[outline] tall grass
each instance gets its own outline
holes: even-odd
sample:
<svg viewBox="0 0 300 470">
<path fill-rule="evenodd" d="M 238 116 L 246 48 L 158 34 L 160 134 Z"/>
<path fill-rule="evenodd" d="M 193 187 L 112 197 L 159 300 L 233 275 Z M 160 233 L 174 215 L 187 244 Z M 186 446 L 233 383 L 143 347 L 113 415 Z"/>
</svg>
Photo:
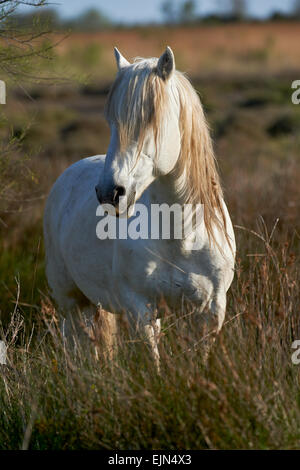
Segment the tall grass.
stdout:
<svg viewBox="0 0 300 470">
<path fill-rule="evenodd" d="M 129 341 L 123 335 L 113 361 L 103 354 L 97 359 L 94 344 L 86 340 L 67 344 L 61 339 L 55 308 L 45 299 L 41 309 L 40 321 L 32 324 L 32 329 L 28 330 L 16 306 L 10 325 L 5 334 L 8 345 L 9 365 L 3 368 L 0 393 L 0 449 L 28 448 L 33 449 L 184 449 L 206 448 L 227 449 L 256 448 L 261 449 L 298 448 L 300 444 L 299 422 L 300 418 L 299 367 L 291 363 L 292 341 L 300 337 L 299 310 L 299 267 L 292 252 L 293 245 L 276 243 L 276 227 L 268 233 L 262 223 L 260 232 L 255 233 L 239 230 L 239 242 L 257 249 L 256 253 L 238 260 L 235 282 L 230 293 L 226 322 L 213 348 L 207 366 L 202 363 L 202 337 L 198 327 L 197 315 L 185 310 L 176 315 L 166 308 L 160 347 L 162 366 L 161 376 L 157 374 L 146 344 L 141 340 L 137 343 Z"/>
</svg>

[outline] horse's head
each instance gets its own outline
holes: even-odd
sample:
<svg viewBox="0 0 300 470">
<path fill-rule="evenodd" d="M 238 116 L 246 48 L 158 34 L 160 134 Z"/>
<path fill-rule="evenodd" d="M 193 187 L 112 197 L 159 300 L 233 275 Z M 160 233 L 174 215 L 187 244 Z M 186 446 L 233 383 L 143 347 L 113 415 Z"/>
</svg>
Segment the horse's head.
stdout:
<svg viewBox="0 0 300 470">
<path fill-rule="evenodd" d="M 114 206 L 116 213 L 130 216 L 133 212 L 135 203 L 155 178 L 169 173 L 174 169 L 180 153 L 181 140 L 180 121 L 180 102 L 177 88 L 173 79 L 176 73 L 173 51 L 168 47 L 159 59 L 138 59 L 131 65 L 115 48 L 115 54 L 118 67 L 118 73 L 109 95 L 106 110 L 106 115 L 111 131 L 111 138 L 106 157 L 104 169 L 96 191 L 99 202 L 109 204 Z"/>
</svg>

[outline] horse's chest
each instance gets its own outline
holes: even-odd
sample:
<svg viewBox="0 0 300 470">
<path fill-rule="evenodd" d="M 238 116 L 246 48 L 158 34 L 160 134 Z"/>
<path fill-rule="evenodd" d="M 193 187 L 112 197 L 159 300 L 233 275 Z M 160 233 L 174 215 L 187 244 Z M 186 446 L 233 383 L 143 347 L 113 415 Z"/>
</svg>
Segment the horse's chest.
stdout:
<svg viewBox="0 0 300 470">
<path fill-rule="evenodd" d="M 149 291 L 156 296 L 162 296 L 172 304 L 177 304 L 182 301 L 183 298 L 197 303 L 207 299 L 207 297 L 211 295 L 213 288 L 211 277 L 199 273 L 196 268 L 190 267 L 189 271 L 183 270 L 176 266 L 163 267 L 160 262 L 153 273 L 146 275 L 146 283 L 149 287 Z"/>
<path fill-rule="evenodd" d="M 140 254 L 128 251 L 122 253 L 122 265 L 118 274 L 119 280 L 121 275 L 122 284 L 127 288 L 145 298 L 150 302 L 155 302 L 162 297 L 171 304 L 179 304 L 183 297 L 193 302 L 200 303 L 212 294 L 213 286 L 213 280 L 207 269 L 203 270 L 200 263 L 194 262 L 178 257 L 167 254 L 156 253 L 149 248 L 148 256 L 145 256 L 145 250 Z"/>
</svg>

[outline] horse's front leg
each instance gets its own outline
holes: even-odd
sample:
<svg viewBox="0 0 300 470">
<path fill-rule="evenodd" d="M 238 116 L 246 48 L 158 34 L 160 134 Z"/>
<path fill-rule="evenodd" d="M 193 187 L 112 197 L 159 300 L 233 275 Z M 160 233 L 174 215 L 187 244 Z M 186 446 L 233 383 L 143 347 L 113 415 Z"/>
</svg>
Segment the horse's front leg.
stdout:
<svg viewBox="0 0 300 470">
<path fill-rule="evenodd" d="M 161 329 L 161 323 L 160 319 L 155 319 L 157 320 L 154 320 L 150 323 L 146 322 L 143 326 L 145 335 L 147 341 L 150 346 L 151 354 L 153 358 L 155 365 L 157 369 L 158 373 L 160 373 L 160 357 L 158 347 L 159 340 Z"/>
<path fill-rule="evenodd" d="M 200 325 L 202 337 L 201 341 L 203 345 L 203 360 L 204 364 L 207 364 L 210 352 L 215 341 L 217 336 L 221 329 L 225 318 L 226 306 L 226 293 L 221 293 L 216 296 L 213 299 L 200 313 Z"/>
<path fill-rule="evenodd" d="M 146 299 L 142 298 L 137 298 L 136 295 L 133 303 L 131 299 L 128 303 L 127 314 L 131 335 L 134 337 L 138 336 L 142 339 L 144 339 L 150 348 L 150 352 L 158 372 L 160 371 L 160 357 L 158 347 L 161 329 L 161 320 L 156 318 L 155 311 L 150 308 Z M 123 297 L 123 305 L 126 305 L 129 293 L 127 290 L 126 295 L 126 301 Z M 135 306 L 135 311 L 129 310 L 134 303 Z"/>
</svg>

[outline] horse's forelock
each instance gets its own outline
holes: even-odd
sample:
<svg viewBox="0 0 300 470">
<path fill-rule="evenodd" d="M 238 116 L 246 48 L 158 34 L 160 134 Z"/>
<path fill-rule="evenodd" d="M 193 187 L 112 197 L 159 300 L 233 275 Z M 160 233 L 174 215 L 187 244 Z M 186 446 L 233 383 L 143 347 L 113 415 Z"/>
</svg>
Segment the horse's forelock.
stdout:
<svg viewBox="0 0 300 470">
<path fill-rule="evenodd" d="M 142 149 L 143 144 L 146 132 L 150 126 L 153 130 L 155 138 L 158 141 L 161 122 L 162 113 L 166 108 L 166 96 L 164 83 L 156 73 L 156 69 L 157 59 L 143 59 L 137 58 L 131 66 L 120 71 L 110 91 L 106 107 L 106 116 L 109 122 L 114 122 L 117 126 L 119 131 L 120 147 L 121 151 L 127 148 L 133 140 L 138 143 L 138 149 Z"/>
</svg>

